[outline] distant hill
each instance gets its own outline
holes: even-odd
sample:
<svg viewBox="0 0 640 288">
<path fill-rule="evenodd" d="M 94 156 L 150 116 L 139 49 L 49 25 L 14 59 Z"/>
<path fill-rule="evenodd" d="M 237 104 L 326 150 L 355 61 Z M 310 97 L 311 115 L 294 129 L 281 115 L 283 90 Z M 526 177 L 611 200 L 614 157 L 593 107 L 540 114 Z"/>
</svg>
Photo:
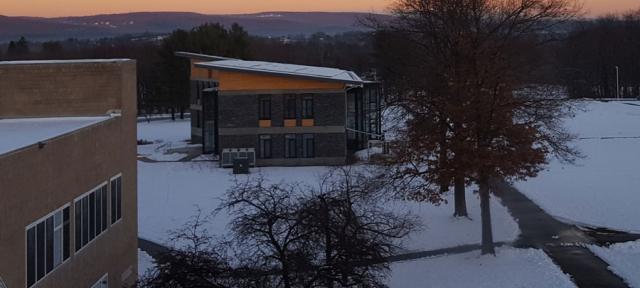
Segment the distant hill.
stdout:
<svg viewBox="0 0 640 288">
<path fill-rule="evenodd" d="M 150 33 L 167 33 L 177 29 L 189 29 L 207 22 L 218 22 L 225 25 L 236 23 L 241 25 L 253 35 L 278 37 L 287 35 L 310 34 L 317 32 L 332 34 L 354 31 L 367 30 L 360 23 L 360 19 L 371 15 L 366 13 L 306 12 L 268 12 L 252 14 L 224 15 L 210 15 L 182 12 L 141 12 L 137 13 L 114 14 L 76 17 L 43 18 L 35 17 L 12 17 L 0 16 L 0 42 L 6 42 L 23 36 L 33 41 L 56 40 L 70 38 L 96 38 L 117 36 L 127 34 Z M 375 17 L 383 20 L 391 16 L 376 14 Z"/>
</svg>

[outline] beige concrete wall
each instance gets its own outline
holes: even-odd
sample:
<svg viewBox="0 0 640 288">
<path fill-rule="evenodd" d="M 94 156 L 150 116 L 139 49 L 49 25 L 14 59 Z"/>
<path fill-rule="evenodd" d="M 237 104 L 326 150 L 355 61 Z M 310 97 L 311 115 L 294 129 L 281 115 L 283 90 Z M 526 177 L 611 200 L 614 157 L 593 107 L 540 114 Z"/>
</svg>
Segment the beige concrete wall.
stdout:
<svg viewBox="0 0 640 288">
<path fill-rule="evenodd" d="M 0 64 L 0 118 L 16 117 L 47 116 L 98 115 L 106 114 L 108 109 L 112 109 L 123 105 L 121 96 L 124 88 L 121 84 L 123 80 L 122 69 L 135 71 L 135 61 L 116 61 L 112 62 L 63 63 L 5 64 Z"/>
<path fill-rule="evenodd" d="M 123 115 L 50 141 L 42 148 L 34 145 L 9 154 L 0 155 L 0 276 L 9 287 L 26 287 L 26 226 L 66 204 L 71 204 L 71 257 L 39 282 L 37 287 L 89 287 L 105 274 L 109 274 L 109 286 L 118 288 L 135 280 L 137 271 L 137 188 L 136 143 L 136 86 L 135 61 L 121 63 L 93 65 L 60 65 L 63 74 L 70 79 L 75 69 L 78 74 L 91 69 L 95 79 L 103 77 L 110 80 L 109 95 L 99 92 L 91 94 L 86 83 L 79 83 L 69 80 L 55 82 L 58 76 L 47 78 L 43 70 L 56 75 L 55 65 L 44 67 L 40 71 L 29 71 L 27 64 L 16 69 L 36 77 L 37 87 L 30 87 L 26 93 L 2 80 L 3 87 L 11 86 L 10 90 L 28 99 L 3 100 L 0 110 L 3 115 L 22 116 L 3 106 L 10 102 L 14 105 L 33 105 L 37 107 L 28 116 L 75 115 L 102 115 L 106 110 L 121 109 Z M 73 200 L 119 173 L 123 175 L 122 221 L 110 225 L 107 230 L 77 253 L 74 248 L 74 221 Z M 59 91 L 54 94 L 59 103 L 49 106 L 42 103 L 45 90 Z M 87 103 L 75 103 L 66 108 L 64 102 L 76 101 L 81 102 L 86 98 Z M 6 74 L 16 74 L 0 64 L 0 70 Z M 86 75 L 78 75 L 79 79 L 89 81 Z M 87 94 L 76 91 L 75 84 Z M 67 99 L 62 91 L 70 91 Z M 3 91 L 2 96 L 11 95 Z M 38 70 L 42 67 L 33 67 Z"/>
</svg>

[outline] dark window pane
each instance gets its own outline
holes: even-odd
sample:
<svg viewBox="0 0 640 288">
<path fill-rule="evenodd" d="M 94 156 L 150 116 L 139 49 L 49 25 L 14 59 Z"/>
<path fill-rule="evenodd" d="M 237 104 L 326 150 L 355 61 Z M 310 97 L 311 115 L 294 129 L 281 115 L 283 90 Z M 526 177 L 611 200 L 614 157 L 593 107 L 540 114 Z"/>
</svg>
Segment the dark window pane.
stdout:
<svg viewBox="0 0 640 288">
<path fill-rule="evenodd" d="M 106 185 L 102 187 L 102 196 L 101 194 L 102 200 L 102 231 L 106 230 L 107 226 L 108 226 L 107 209 L 107 185 Z"/>
<path fill-rule="evenodd" d="M 286 95 L 285 98 L 285 118 L 290 119 L 295 119 L 296 117 L 296 96 L 294 95 Z"/>
<path fill-rule="evenodd" d="M 89 241 L 89 207 L 88 209 L 89 203 L 89 198 L 85 196 L 82 200 L 82 246 L 85 246 Z"/>
<path fill-rule="evenodd" d="M 96 234 L 97 235 L 101 234 L 102 230 L 102 224 L 101 220 L 102 210 L 101 212 L 102 206 L 102 202 L 101 204 L 102 199 L 101 195 L 102 193 L 102 189 L 98 189 L 97 191 L 96 189 L 95 204 L 95 222 L 94 222 Z"/>
<path fill-rule="evenodd" d="M 117 185 L 117 183 L 115 179 L 111 181 L 111 187 L 110 191 L 111 195 L 111 222 L 112 224 L 116 222 L 116 215 L 117 217 L 116 208 Z"/>
<path fill-rule="evenodd" d="M 68 207 L 63 210 L 63 261 L 69 258 L 70 254 L 70 208 Z"/>
<path fill-rule="evenodd" d="M 311 96 L 305 96 L 302 103 L 303 105 L 303 109 L 302 114 L 303 112 L 303 118 L 308 119 L 314 118 L 313 117 L 313 97 Z"/>
<path fill-rule="evenodd" d="M 261 120 L 270 120 L 271 118 L 271 96 L 269 95 L 261 95 L 259 99 L 259 116 Z"/>
<path fill-rule="evenodd" d="M 118 186 L 117 193 L 117 219 L 121 219 L 122 217 L 121 209 L 122 207 L 122 177 L 119 177 L 117 180 L 117 188 Z"/>
<path fill-rule="evenodd" d="M 36 274 L 38 280 L 42 278 L 45 274 L 45 222 L 43 221 L 36 226 Z"/>
<path fill-rule="evenodd" d="M 94 239 L 96 234 L 95 225 L 95 212 L 96 214 L 95 207 L 96 201 L 95 196 L 95 192 L 92 192 L 89 196 L 89 203 L 88 201 L 89 209 L 89 219 L 88 223 L 89 229 L 89 241 L 90 241 Z"/>
<path fill-rule="evenodd" d="M 81 200 L 75 203 L 74 211 L 75 217 L 74 221 L 75 235 L 75 250 L 78 251 L 82 246 L 82 223 L 81 216 L 82 212 L 81 205 Z"/>
<path fill-rule="evenodd" d="M 54 250 L 53 241 L 54 236 L 53 225 L 53 216 L 46 219 L 45 224 L 46 230 L 45 234 L 46 248 L 46 273 L 49 273 L 53 268 L 53 253 L 54 255 L 53 248 Z"/>
<path fill-rule="evenodd" d="M 315 153 L 314 148 L 314 135 L 310 134 L 305 134 L 303 140 L 303 151 L 304 157 L 310 158 L 314 157 Z"/>
<path fill-rule="evenodd" d="M 36 272 L 35 274 L 36 268 L 36 228 L 34 227 L 27 230 L 27 249 L 26 253 L 27 261 L 27 286 L 30 287 L 35 283 L 36 279 Z"/>
<path fill-rule="evenodd" d="M 296 135 L 292 134 L 290 134 L 285 136 L 285 156 L 288 158 L 294 158 L 297 156 L 296 151 Z"/>
</svg>

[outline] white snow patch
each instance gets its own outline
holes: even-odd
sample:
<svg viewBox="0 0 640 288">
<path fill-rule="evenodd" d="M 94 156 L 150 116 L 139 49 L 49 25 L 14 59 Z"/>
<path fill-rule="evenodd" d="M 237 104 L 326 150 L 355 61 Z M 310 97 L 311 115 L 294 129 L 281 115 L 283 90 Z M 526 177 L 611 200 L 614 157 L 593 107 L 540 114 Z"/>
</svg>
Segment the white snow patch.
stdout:
<svg viewBox="0 0 640 288">
<path fill-rule="evenodd" d="M 155 263 L 153 258 L 148 254 L 144 251 L 140 249 L 138 249 L 138 272 L 139 278 L 143 277 L 147 274 L 152 272 L 155 268 Z"/>
<path fill-rule="evenodd" d="M 152 160 L 161 161 L 177 161 L 187 156 L 187 153 L 170 152 L 170 150 L 202 146 L 200 145 L 191 145 L 188 143 L 190 136 L 190 119 L 184 120 L 164 120 L 138 123 L 138 139 L 146 141 L 153 142 L 152 144 L 138 145 L 138 155 L 143 156 Z"/>
<path fill-rule="evenodd" d="M 231 170 L 219 168 L 216 162 L 158 163 L 148 163 L 138 162 L 138 190 L 139 236 L 160 243 L 167 243 L 169 231 L 181 228 L 192 216 L 196 215 L 198 207 L 205 216 L 217 207 L 228 188 L 232 187 L 234 176 Z M 422 220 L 423 228 L 410 235 L 403 243 L 408 250 L 429 250 L 450 247 L 459 245 L 480 243 L 481 237 L 480 213 L 478 197 L 469 189 L 467 196 L 469 213 L 472 220 L 454 218 L 452 205 L 433 206 L 433 204 L 398 201 L 388 202 L 387 206 L 399 212 L 409 211 Z M 261 173 L 271 182 L 293 181 L 314 185 L 318 184 L 318 178 L 332 168 L 326 167 L 266 167 L 252 170 L 253 174 Z M 496 241 L 512 241 L 519 235 L 518 225 L 511 217 L 505 208 L 496 201 L 492 200 L 492 210 L 494 237 Z M 227 231 L 228 215 L 221 213 L 210 219 L 207 228 L 209 232 L 220 235 Z M 448 200 L 452 204 L 452 196 L 448 195 Z"/>
<path fill-rule="evenodd" d="M 640 288 L 640 240 L 633 242 L 621 243 L 612 245 L 609 247 L 601 247 L 594 245 L 589 246 L 590 250 L 605 261 L 610 265 L 609 269 L 616 274 L 622 277 L 631 287 Z"/>
<path fill-rule="evenodd" d="M 73 132 L 80 129 L 94 125 L 112 118 L 109 116 L 101 116 L 99 117 L 66 117 L 42 118 L 0 119 L 0 155 L 44 141 Z"/>
<path fill-rule="evenodd" d="M 524 182 L 516 183 L 516 187 L 551 214 L 571 222 L 632 232 L 640 232 L 640 221 L 638 221 L 638 207 L 640 207 L 640 148 L 640 107 L 626 104 L 622 102 L 597 102 L 591 101 L 586 104 L 587 111 L 578 113 L 575 118 L 566 120 L 567 129 L 586 139 L 579 140 L 575 143 L 587 158 L 577 160 L 576 166 L 563 164 L 555 160 L 551 162 L 549 168 L 537 177 Z M 620 138 L 601 139 L 601 137 L 624 137 Z M 640 104 L 640 102 L 629 102 L 633 104 Z"/>
<path fill-rule="evenodd" d="M 518 249 L 506 248 L 497 248 L 497 256 L 479 256 L 479 252 L 475 252 L 395 263 L 391 265 L 391 276 L 388 283 L 389 287 L 394 288 L 410 287 L 414 288 L 431 287 L 445 288 L 472 287 L 480 288 L 509 287 L 531 288 L 538 287 L 577 287 L 571 281 L 569 276 L 565 275 L 541 250 L 531 249 Z"/>
</svg>

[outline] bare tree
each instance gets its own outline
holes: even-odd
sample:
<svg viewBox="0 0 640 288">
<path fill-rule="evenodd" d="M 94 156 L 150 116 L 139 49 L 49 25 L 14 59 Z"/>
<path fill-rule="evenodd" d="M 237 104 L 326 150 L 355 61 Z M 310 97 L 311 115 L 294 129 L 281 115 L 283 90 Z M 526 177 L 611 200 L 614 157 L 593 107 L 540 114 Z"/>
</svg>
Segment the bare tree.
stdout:
<svg viewBox="0 0 640 288">
<path fill-rule="evenodd" d="M 456 179 L 456 187 L 463 187 L 463 177 L 478 185 L 481 202 L 483 254 L 494 253 L 489 206 L 490 192 L 489 182 L 493 179 L 522 179 L 536 175 L 553 155 L 570 162 L 578 153 L 567 144 L 573 138 L 558 124 L 561 118 L 570 114 L 565 108 L 566 101 L 531 89 L 524 89 L 532 72 L 536 67 L 534 54 L 528 53 L 553 39 L 554 27 L 576 16 L 581 6 L 573 0 L 399 0 L 392 6 L 397 21 L 377 27 L 385 34 L 400 39 L 411 52 L 393 54 L 383 61 L 396 75 L 385 74 L 392 78 L 400 78 L 404 93 L 402 105 L 410 115 L 405 133 L 407 141 L 397 145 L 392 178 L 396 182 L 405 184 L 416 178 L 423 183 L 413 186 L 421 189 L 407 192 L 415 199 L 440 200 L 438 187 L 450 179 Z"/>
<path fill-rule="evenodd" d="M 324 176 L 317 187 L 280 183 L 270 184 L 262 177 L 250 177 L 236 183 L 228 192 L 226 199 L 215 213 L 228 212 L 232 218 L 230 225 L 231 230 L 226 240 L 217 240 L 209 236 L 199 217 L 195 217 L 185 228 L 176 232 L 174 238 L 183 245 L 172 249 L 158 261 L 157 271 L 140 284 L 144 287 L 304 287 L 383 287 L 383 280 L 388 270 L 386 258 L 393 255 L 398 249 L 402 239 L 415 227 L 413 219 L 406 215 L 396 215 L 384 209 L 384 191 L 381 184 L 346 168 L 336 170 Z"/>
</svg>

